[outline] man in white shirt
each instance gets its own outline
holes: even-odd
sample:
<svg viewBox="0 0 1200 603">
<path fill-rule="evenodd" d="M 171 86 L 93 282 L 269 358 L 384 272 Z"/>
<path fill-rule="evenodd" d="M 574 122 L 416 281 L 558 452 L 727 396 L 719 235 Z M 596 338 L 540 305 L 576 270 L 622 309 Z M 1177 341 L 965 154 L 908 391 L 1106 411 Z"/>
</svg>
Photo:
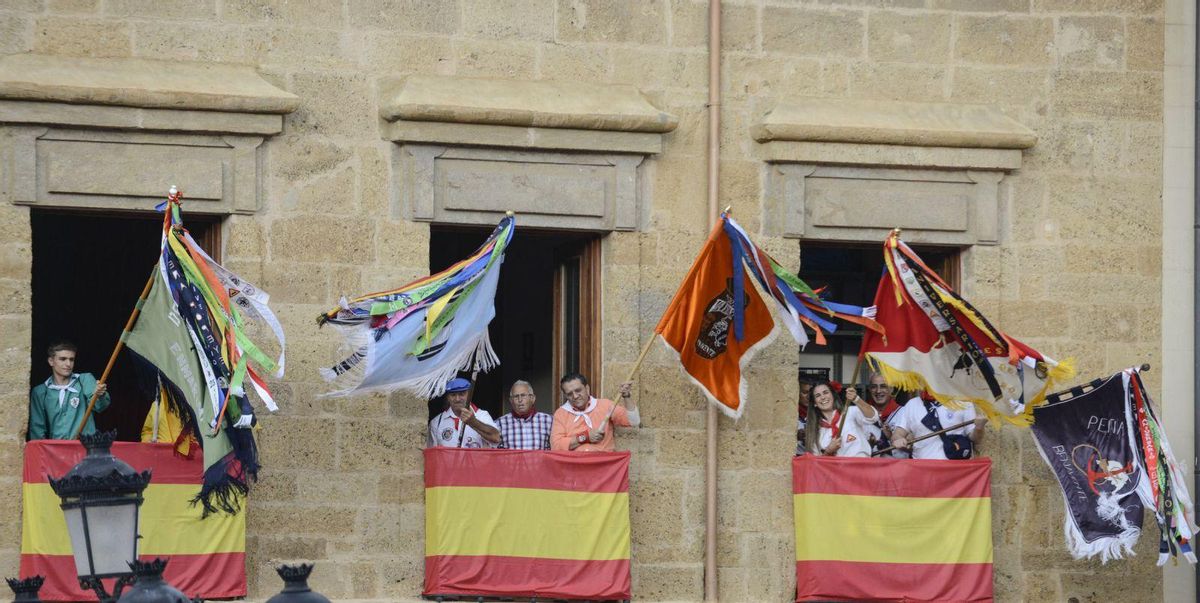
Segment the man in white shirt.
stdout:
<svg viewBox="0 0 1200 603">
<path fill-rule="evenodd" d="M 973 404 L 964 402 L 961 409 L 950 409 L 935 401 L 926 402 L 919 396 L 911 399 L 894 416 L 891 444 L 898 449 L 911 449 L 913 459 L 947 459 L 943 438 L 935 435 L 916 442 L 912 440 L 935 432 L 928 426 L 932 423 L 946 429 L 969 420 L 973 423 L 948 431 L 945 435 L 966 436 L 974 447 L 982 440 L 983 428 L 987 421 L 987 417 L 977 417 Z"/>
<path fill-rule="evenodd" d="M 446 409 L 430 421 L 427 447 L 490 448 L 499 444 L 501 440 L 500 433 L 488 412 L 478 408 L 469 401 L 471 385 L 469 379 L 455 378 L 448 382 L 446 388 Z"/>
</svg>

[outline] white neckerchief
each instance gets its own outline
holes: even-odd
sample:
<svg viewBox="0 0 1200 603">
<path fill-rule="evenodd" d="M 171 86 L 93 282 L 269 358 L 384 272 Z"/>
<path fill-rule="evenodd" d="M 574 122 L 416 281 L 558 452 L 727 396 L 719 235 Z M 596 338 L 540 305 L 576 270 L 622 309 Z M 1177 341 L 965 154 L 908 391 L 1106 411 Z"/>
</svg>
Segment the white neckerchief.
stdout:
<svg viewBox="0 0 1200 603">
<path fill-rule="evenodd" d="M 594 429 L 593 423 L 588 413 L 594 410 L 597 404 L 597 400 L 593 395 L 589 400 L 587 407 L 581 411 L 575 409 L 569 402 L 565 402 L 562 407 L 564 409 L 569 413 L 576 416 L 575 422 L 578 422 L 580 416 L 582 418 L 589 429 Z"/>
<path fill-rule="evenodd" d="M 49 377 L 45 383 L 49 389 L 58 391 L 58 405 L 60 409 L 63 405 L 67 391 L 74 393 L 79 393 L 78 389 L 73 387 L 78 381 L 80 375 L 73 373 L 70 378 L 67 384 L 61 385 L 54 383 L 54 376 Z"/>
</svg>

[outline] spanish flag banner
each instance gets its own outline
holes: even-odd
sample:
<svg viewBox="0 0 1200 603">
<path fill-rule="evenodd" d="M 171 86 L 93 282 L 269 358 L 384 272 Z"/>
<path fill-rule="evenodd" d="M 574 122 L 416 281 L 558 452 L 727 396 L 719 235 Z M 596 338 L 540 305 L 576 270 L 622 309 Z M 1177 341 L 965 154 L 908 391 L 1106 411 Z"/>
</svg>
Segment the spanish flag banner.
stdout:
<svg viewBox="0 0 1200 603">
<path fill-rule="evenodd" d="M 706 397 L 727 415 L 735 419 L 741 416 L 747 388 L 741 372 L 759 350 L 769 344 L 776 334 L 772 312 L 752 283 L 741 253 L 725 230 L 726 216 L 722 216 L 654 330 L 678 357 L 687 376 L 702 390 Z"/>
<path fill-rule="evenodd" d="M 424 595 L 460 595 L 563 599 L 626 600 L 630 598 L 630 536 L 628 482 L 629 452 L 575 454 L 566 452 L 433 448 L 425 450 L 426 546 Z"/>
<path fill-rule="evenodd" d="M 797 601 L 831 600 L 872 601 L 989 601 L 993 600 L 990 477 L 991 459 L 945 460 L 877 459 L 804 455 L 793 459 L 793 482 L 796 543 Z"/>
<path fill-rule="evenodd" d="M 189 597 L 210 598 L 244 597 L 247 593 L 245 563 L 245 508 L 235 514 L 215 514 L 201 520 L 202 507 L 191 503 L 200 491 L 204 470 L 200 454 L 190 459 L 177 455 L 171 443 L 114 442 L 112 453 L 138 471 L 152 470 L 152 480 L 143 494 L 145 499 L 139 511 L 139 557 L 145 560 L 161 557 L 170 559 L 164 578 Z M 84 457 L 85 451 L 78 441 L 38 440 L 26 444 L 23 477 L 23 512 L 20 572 L 21 576 L 42 575 L 46 578 L 39 597 L 47 601 L 96 601 L 95 593 L 79 588 L 71 543 L 59 499 L 48 483 L 48 476 L 62 476 Z"/>
</svg>

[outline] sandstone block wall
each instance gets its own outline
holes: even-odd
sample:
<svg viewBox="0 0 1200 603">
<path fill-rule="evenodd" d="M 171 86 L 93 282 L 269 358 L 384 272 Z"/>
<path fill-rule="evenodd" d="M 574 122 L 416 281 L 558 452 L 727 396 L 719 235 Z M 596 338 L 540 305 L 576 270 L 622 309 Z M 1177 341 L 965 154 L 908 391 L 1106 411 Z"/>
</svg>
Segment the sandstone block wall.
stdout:
<svg viewBox="0 0 1200 603">
<path fill-rule="evenodd" d="M 247 541 L 252 600 L 279 590 L 271 566 L 280 560 L 307 559 L 319 563 L 313 586 L 334 599 L 399 600 L 420 594 L 423 564 L 421 466 L 425 403 L 401 395 L 325 400 L 316 368 L 331 357 L 336 336 L 315 330 L 312 319 L 340 295 L 392 286 L 427 272 L 429 225 L 404 222 L 389 208 L 392 145 L 381 139 L 377 100 L 380 87 L 408 74 L 423 73 L 634 84 L 681 123 L 644 167 L 651 204 L 641 232 L 611 234 L 603 242 L 605 373 L 610 381 L 626 373 L 707 233 L 705 201 L 706 4 L 691 0 L 310 0 L 0 0 L 0 53 L 34 52 L 64 56 L 148 57 L 253 64 L 270 82 L 301 97 L 301 108 L 285 118 L 284 133 L 266 142 L 267 199 L 262 212 L 225 221 L 225 263 L 269 291 L 290 338 L 288 376 L 275 386 L 282 412 L 262 420 L 263 479 L 252 495 Z M 1012 202 L 1002 209 L 1001 245 L 963 252 L 964 292 L 1003 329 L 1056 357 L 1075 356 L 1086 379 L 1145 361 L 1157 365 L 1160 353 L 1160 214 L 1164 33 L 1162 0 L 821 0 L 726 0 L 724 14 L 721 198 L 752 233 L 759 231 L 765 165 L 757 158 L 748 126 L 780 99 L 798 96 L 993 103 L 1040 135 L 1021 168 L 1002 182 Z M 794 588 L 794 558 L 789 481 L 794 432 L 796 350 L 782 338 L 750 370 L 750 407 L 740 423 L 720 420 L 719 580 L 724 601 L 785 600 Z M 631 494 L 634 598 L 645 600 L 702 599 L 704 405 L 664 352 L 653 352 L 638 379 L 645 428 L 619 437 L 634 454 Z M 1146 533 L 1135 559 L 1107 565 L 1072 561 L 1062 544 L 1060 495 L 1025 431 L 991 429 L 984 451 L 994 459 L 995 582 L 999 601 L 1161 599 L 1153 533 Z M 28 210 L 0 198 L 0 363 L 21 368 L 28 359 L 31 262 Z M 0 569 L 15 576 L 19 549 L 20 430 L 26 419 L 25 370 L 0 373 L 0 509 Z M 803 247 L 792 240 L 764 238 L 765 246 L 790 268 L 798 268 Z"/>
</svg>

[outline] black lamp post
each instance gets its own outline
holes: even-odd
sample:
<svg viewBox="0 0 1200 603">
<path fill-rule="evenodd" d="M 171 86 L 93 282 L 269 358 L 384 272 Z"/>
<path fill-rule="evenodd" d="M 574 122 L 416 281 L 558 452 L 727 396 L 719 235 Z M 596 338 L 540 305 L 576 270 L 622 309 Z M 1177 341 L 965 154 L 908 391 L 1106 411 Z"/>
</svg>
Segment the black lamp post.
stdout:
<svg viewBox="0 0 1200 603">
<path fill-rule="evenodd" d="M 10 578 L 6 579 L 9 586 L 15 596 L 13 603 L 43 603 L 37 594 L 44 582 L 44 576 L 37 575 L 29 578 L 19 580 Z"/>
<path fill-rule="evenodd" d="M 191 603 L 191 600 L 180 591 L 163 580 L 162 576 L 169 560 L 159 558 L 148 562 L 136 561 L 130 565 L 136 579 L 132 587 L 119 597 L 118 603 Z"/>
<path fill-rule="evenodd" d="M 80 587 L 94 590 L 101 602 L 114 601 L 132 580 L 131 564 L 137 560 L 138 540 L 138 510 L 143 501 L 142 493 L 151 479 L 151 471 L 137 472 L 129 465 L 113 456 L 110 449 L 116 435 L 115 431 L 81 436 L 80 439 L 88 454 L 62 478 L 49 480 L 52 488 L 62 500 L 61 504 L 71 540 Z M 117 578 L 113 595 L 106 592 L 102 579 Z"/>
<path fill-rule="evenodd" d="M 285 586 L 281 592 L 268 599 L 266 603 L 331 603 L 330 599 L 319 593 L 312 591 L 306 582 L 313 569 L 314 564 L 299 564 L 297 565 L 283 565 L 276 568 L 277 573 L 284 580 Z"/>
</svg>

